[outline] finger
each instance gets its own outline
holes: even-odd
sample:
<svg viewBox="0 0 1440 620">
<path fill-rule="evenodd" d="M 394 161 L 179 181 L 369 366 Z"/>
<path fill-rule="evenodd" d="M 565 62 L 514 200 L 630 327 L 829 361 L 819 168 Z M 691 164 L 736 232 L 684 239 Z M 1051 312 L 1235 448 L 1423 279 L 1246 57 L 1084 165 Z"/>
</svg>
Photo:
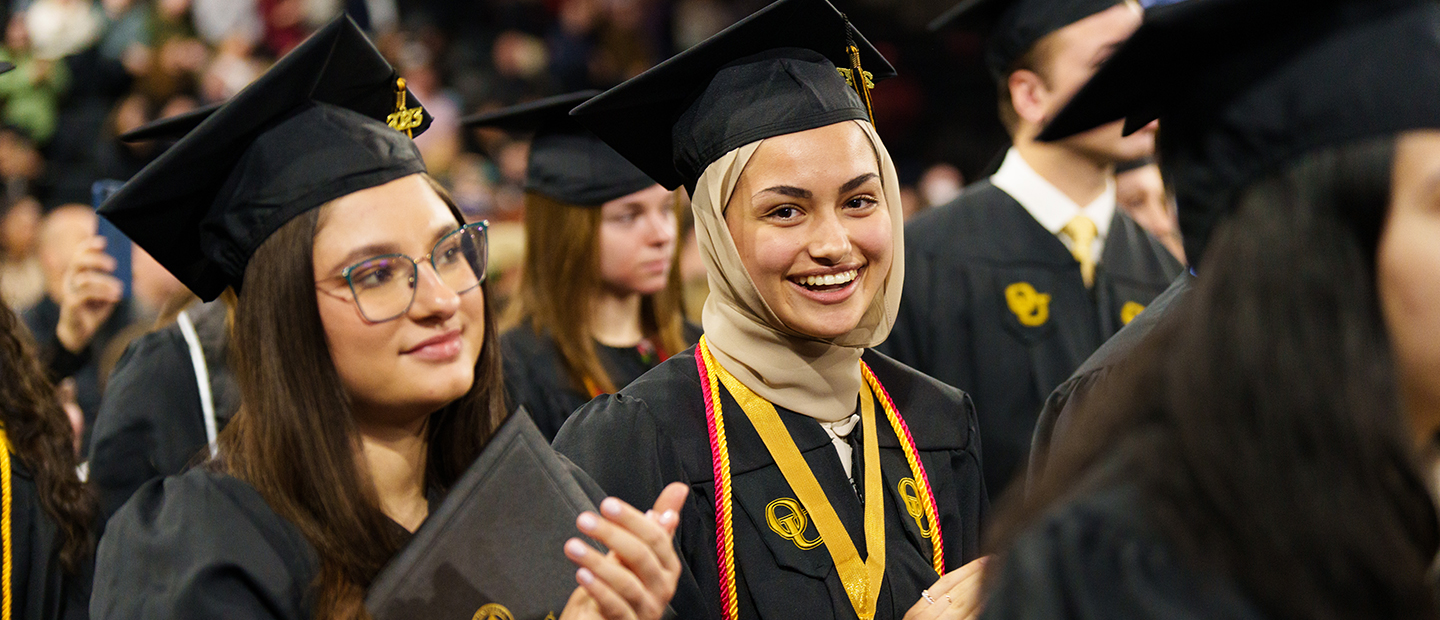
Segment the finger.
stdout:
<svg viewBox="0 0 1440 620">
<path fill-rule="evenodd" d="M 945 588 L 938 587 L 940 582 L 931 587 L 931 592 L 937 592 L 954 595 L 959 594 L 978 588 L 984 574 L 984 569 L 990 560 L 989 555 L 977 559 L 948 574 L 947 577 L 954 576 L 958 578 Z"/>
<path fill-rule="evenodd" d="M 95 270 L 110 272 L 114 270 L 116 263 L 115 259 L 104 251 L 106 240 L 102 237 L 96 237 L 80 247 L 71 258 L 70 266 L 78 271 Z"/>
<path fill-rule="evenodd" d="M 651 591 L 658 593 L 668 593 L 675 583 L 671 574 L 678 574 L 678 558 L 671 568 L 662 563 L 661 555 L 674 556 L 669 534 L 658 524 L 616 498 L 607 498 L 601 502 L 601 511 L 607 515 L 604 519 L 597 518 L 593 513 L 584 513 L 576 521 L 580 530 L 607 547 Z"/>
<path fill-rule="evenodd" d="M 123 285 L 120 280 L 111 276 L 93 272 L 77 274 L 73 280 L 73 289 L 81 303 L 88 304 L 93 302 L 110 303 L 119 301 L 123 293 Z"/>
<path fill-rule="evenodd" d="M 576 578 L 581 587 L 587 592 L 595 603 L 601 616 L 609 620 L 626 620 L 637 619 L 639 616 L 626 600 L 590 571 L 585 568 L 579 568 Z"/>
<path fill-rule="evenodd" d="M 678 525 L 678 516 L 682 509 L 690 490 L 684 483 L 676 482 L 667 486 L 657 498 L 651 511 L 657 518 L 662 520 L 662 524 L 672 535 Z M 672 513 L 673 518 L 666 519 L 666 515 Z"/>
<path fill-rule="evenodd" d="M 636 574 L 622 564 L 618 558 L 601 554 L 578 539 L 571 538 L 565 545 L 565 554 L 571 561 L 579 566 L 582 572 L 577 572 L 577 580 L 605 607 L 600 591 L 593 587 L 597 582 L 603 582 L 605 592 L 618 597 L 623 607 L 637 611 L 657 607 L 655 599 Z M 592 579 L 588 584 L 586 578 Z"/>
<path fill-rule="evenodd" d="M 921 597 L 905 614 L 904 620 L 933 620 L 940 617 L 947 607 L 947 603 L 945 599 L 937 597 L 926 590 Z M 932 600 L 927 600 L 927 595 Z"/>
</svg>

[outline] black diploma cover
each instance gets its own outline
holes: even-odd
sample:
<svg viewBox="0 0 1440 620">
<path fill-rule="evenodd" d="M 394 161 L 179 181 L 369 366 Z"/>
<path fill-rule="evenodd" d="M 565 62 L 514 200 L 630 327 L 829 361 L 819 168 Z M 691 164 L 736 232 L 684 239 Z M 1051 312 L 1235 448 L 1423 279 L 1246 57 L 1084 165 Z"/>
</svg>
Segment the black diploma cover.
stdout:
<svg viewBox="0 0 1440 620">
<path fill-rule="evenodd" d="M 575 567 L 563 554 L 563 543 L 573 536 L 580 536 L 574 521 L 583 510 L 594 510 L 594 504 L 574 476 L 571 466 L 550 448 L 526 412 L 521 411 L 509 416 L 476 460 L 413 537 L 373 581 L 365 601 L 375 620 L 394 620 L 416 618 L 495 620 L 541 620 L 558 617 L 576 585 Z"/>
</svg>

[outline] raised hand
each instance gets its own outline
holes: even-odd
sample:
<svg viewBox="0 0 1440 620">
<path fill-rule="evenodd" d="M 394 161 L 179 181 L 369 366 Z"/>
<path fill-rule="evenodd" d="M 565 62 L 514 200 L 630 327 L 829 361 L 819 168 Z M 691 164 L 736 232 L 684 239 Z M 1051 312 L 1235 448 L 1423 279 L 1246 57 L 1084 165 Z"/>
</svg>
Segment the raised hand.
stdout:
<svg viewBox="0 0 1440 620">
<path fill-rule="evenodd" d="M 612 497 L 600 502 L 600 516 L 586 511 L 577 520 L 577 527 L 584 533 L 611 550 L 608 554 L 602 554 L 576 537 L 565 544 L 565 554 L 579 567 L 576 578 L 579 584 L 562 614 L 562 620 L 603 618 L 607 620 L 657 620 L 663 616 L 674 591 L 682 568 L 672 540 L 679 521 L 679 514 L 689 490 L 683 483 L 673 483 L 664 489 L 649 512 L 643 514 L 624 502 Z"/>
<path fill-rule="evenodd" d="M 60 307 L 60 315 L 56 330 L 56 336 L 62 346 L 72 353 L 78 353 L 88 346 L 98 330 L 110 316 L 123 294 L 123 284 L 111 274 L 116 266 L 113 258 L 105 253 L 106 238 L 97 236 L 81 243 L 65 270 Z"/>
</svg>

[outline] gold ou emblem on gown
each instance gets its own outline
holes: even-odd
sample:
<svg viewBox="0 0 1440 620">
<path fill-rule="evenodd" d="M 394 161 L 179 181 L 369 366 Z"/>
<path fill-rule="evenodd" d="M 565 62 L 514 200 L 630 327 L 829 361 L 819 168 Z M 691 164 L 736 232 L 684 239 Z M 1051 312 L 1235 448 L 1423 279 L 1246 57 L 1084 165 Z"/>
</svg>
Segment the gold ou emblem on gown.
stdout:
<svg viewBox="0 0 1440 620">
<path fill-rule="evenodd" d="M 476 613 L 472 616 L 472 620 L 514 620 L 513 614 L 505 607 L 497 603 L 489 603 L 479 608 Z"/>
<path fill-rule="evenodd" d="M 808 525 L 808 515 L 795 499 L 787 498 L 781 498 L 768 503 L 766 510 L 766 516 L 769 527 L 780 536 L 795 543 L 797 547 L 803 550 L 809 550 L 818 547 L 822 542 L 822 538 L 805 539 L 805 531 Z"/>
<path fill-rule="evenodd" d="M 1049 304 L 1051 300 L 1051 295 L 1038 292 L 1029 282 L 1018 282 L 1008 286 L 1005 290 L 1005 296 L 1009 309 L 1014 313 L 1021 324 L 1030 327 L 1037 327 L 1045 324 L 1049 317 Z"/>
<path fill-rule="evenodd" d="M 1124 304 L 1120 311 L 1120 319 L 1123 325 L 1127 325 L 1138 315 L 1145 310 L 1145 306 L 1133 301 L 1129 301 Z"/>
<path fill-rule="evenodd" d="M 918 487 L 914 479 L 908 477 L 902 479 L 896 487 L 904 502 L 907 513 L 913 518 L 920 529 L 923 537 L 929 539 L 934 537 L 936 524 L 931 523 L 927 526 L 925 519 L 924 505 L 920 495 Z"/>
</svg>

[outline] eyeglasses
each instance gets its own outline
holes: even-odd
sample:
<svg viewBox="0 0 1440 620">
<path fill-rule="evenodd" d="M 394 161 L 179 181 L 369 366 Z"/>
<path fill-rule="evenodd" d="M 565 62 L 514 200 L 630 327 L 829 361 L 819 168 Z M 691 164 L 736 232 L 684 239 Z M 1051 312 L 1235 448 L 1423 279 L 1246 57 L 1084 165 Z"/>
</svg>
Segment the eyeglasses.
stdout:
<svg viewBox="0 0 1440 620">
<path fill-rule="evenodd" d="M 426 260 L 432 267 L 442 283 L 457 294 L 463 294 L 476 288 L 484 281 L 488 260 L 488 221 L 463 226 L 439 240 L 430 253 L 417 259 L 403 254 L 388 254 L 370 258 L 343 269 L 341 275 L 346 280 L 363 317 L 373 323 L 389 321 L 404 315 L 414 302 L 419 265 Z"/>
</svg>

